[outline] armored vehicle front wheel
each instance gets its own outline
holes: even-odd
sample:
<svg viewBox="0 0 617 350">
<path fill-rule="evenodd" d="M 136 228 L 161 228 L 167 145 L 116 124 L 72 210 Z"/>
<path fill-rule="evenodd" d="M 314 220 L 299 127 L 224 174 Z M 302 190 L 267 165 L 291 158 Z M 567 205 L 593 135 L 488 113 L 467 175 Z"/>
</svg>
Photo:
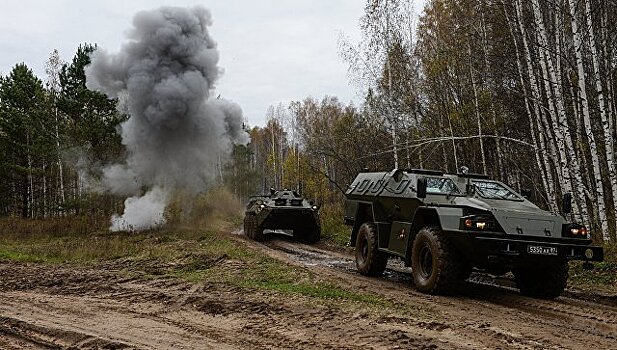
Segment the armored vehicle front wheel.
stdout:
<svg viewBox="0 0 617 350">
<path fill-rule="evenodd" d="M 356 260 L 356 267 L 361 274 L 369 276 L 378 276 L 382 275 L 386 268 L 388 256 L 384 253 L 378 250 L 378 238 L 375 226 L 373 222 L 368 222 L 361 225 L 358 232 L 356 242 L 356 250 L 355 254 Z"/>
<path fill-rule="evenodd" d="M 246 236 L 251 239 L 258 241 L 265 241 L 265 235 L 263 234 L 263 230 L 257 223 L 257 217 L 253 214 L 246 214 L 244 220 L 244 231 Z"/>
<path fill-rule="evenodd" d="M 466 271 L 457 252 L 439 228 L 429 227 L 425 227 L 420 230 L 413 241 L 411 259 L 412 275 L 416 288 L 421 292 L 433 294 L 449 294 L 453 292 L 461 281 L 464 280 Z"/>
<path fill-rule="evenodd" d="M 519 287 L 521 294 L 532 297 L 544 299 L 553 299 L 559 296 L 566 287 L 568 275 L 568 266 L 567 261 L 560 260 L 560 261 L 536 267 L 524 268 L 516 269 L 513 271 L 518 288 Z"/>
</svg>

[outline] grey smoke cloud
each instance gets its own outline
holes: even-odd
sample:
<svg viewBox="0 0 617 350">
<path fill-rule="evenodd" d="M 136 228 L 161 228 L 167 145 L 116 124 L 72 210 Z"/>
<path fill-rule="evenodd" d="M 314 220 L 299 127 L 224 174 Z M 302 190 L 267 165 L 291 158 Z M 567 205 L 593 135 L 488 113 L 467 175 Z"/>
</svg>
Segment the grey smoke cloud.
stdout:
<svg viewBox="0 0 617 350">
<path fill-rule="evenodd" d="M 215 174 L 214 166 L 220 157 L 230 153 L 233 144 L 248 143 L 248 135 L 242 128 L 242 110 L 236 103 L 223 99 L 211 98 L 210 94 L 222 70 L 218 67 L 219 53 L 208 31 L 212 21 L 210 12 L 202 6 L 190 8 L 166 7 L 137 13 L 133 20 L 133 26 L 126 36 L 128 40 L 118 53 L 110 54 L 98 48 L 92 58 L 92 64 L 86 68 L 87 86 L 119 99 L 119 108 L 130 117 L 121 127 L 122 141 L 129 153 L 125 163 L 104 167 L 102 183 L 105 188 L 117 194 L 137 196 L 125 202 L 125 215 L 115 220 L 114 228 L 123 228 L 121 220 L 126 220 L 125 228 L 135 228 L 131 221 L 136 204 L 161 209 L 160 205 L 146 205 L 147 200 L 167 201 L 171 192 L 179 190 L 190 193 L 198 193 L 206 189 Z M 153 226 L 160 222 L 161 213 L 153 213 Z M 141 193 L 144 188 L 157 191 L 156 195 Z M 149 228 L 142 216 L 139 227 Z"/>
</svg>

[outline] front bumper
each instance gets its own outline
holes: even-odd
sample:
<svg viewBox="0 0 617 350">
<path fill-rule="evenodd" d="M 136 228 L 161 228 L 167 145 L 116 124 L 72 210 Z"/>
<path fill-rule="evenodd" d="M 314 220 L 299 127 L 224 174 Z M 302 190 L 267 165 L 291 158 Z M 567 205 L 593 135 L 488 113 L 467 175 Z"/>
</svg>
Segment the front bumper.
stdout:
<svg viewBox="0 0 617 350">
<path fill-rule="evenodd" d="M 320 224 L 318 212 L 312 209 L 306 208 L 268 208 L 270 209 L 265 209 L 258 214 L 258 223 L 261 228 L 268 229 L 285 229 L 290 230 L 313 229 L 319 227 Z"/>
<path fill-rule="evenodd" d="M 515 260 L 522 259 L 545 258 L 560 258 L 568 260 L 580 260 L 588 262 L 598 262 L 603 261 L 604 255 L 603 248 L 585 244 L 577 244 L 538 240 L 526 240 L 492 237 L 483 237 L 479 236 L 474 238 L 474 246 L 477 253 L 482 254 Z M 529 252 L 529 246 L 551 248 L 556 249 L 556 254 L 550 255 L 533 254 Z"/>
</svg>

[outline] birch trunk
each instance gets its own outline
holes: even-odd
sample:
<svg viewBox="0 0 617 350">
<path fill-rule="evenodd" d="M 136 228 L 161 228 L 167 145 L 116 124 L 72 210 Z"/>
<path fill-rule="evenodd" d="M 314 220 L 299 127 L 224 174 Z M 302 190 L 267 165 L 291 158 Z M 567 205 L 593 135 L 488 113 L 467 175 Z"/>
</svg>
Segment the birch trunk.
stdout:
<svg viewBox="0 0 617 350">
<path fill-rule="evenodd" d="M 569 0 L 573 40 L 578 72 L 578 80 L 581 108 L 585 130 L 584 131 L 588 139 L 591 157 L 593 172 L 592 179 L 593 177 L 596 189 L 596 202 L 603 240 L 607 241 L 610 239 L 606 214 L 604 195 L 600 165 L 596 143 L 595 136 L 592 130 L 586 86 L 586 81 L 582 55 L 582 44 L 576 18 L 575 0 Z"/>
<path fill-rule="evenodd" d="M 574 186 L 576 189 L 576 194 L 581 198 L 585 198 L 584 185 L 582 181 L 579 161 L 575 151 L 569 129 L 563 98 L 561 91 L 561 86 L 556 85 L 558 80 L 555 66 L 548 50 L 548 44 L 547 33 L 538 0 L 532 0 L 533 14 L 535 25 L 536 23 L 540 55 L 540 61 L 543 72 L 545 87 L 547 94 L 551 96 L 555 104 L 553 116 L 553 127 L 555 132 L 558 137 L 557 142 L 558 149 L 561 157 L 561 165 L 564 181 L 564 188 L 566 192 L 571 192 Z M 579 208 L 575 201 L 573 206 L 577 220 L 584 223 L 588 216 L 588 210 L 585 201 L 582 202 Z M 548 106 L 552 108 L 552 102 Z M 574 182 L 570 179 L 574 176 Z"/>
<path fill-rule="evenodd" d="M 453 151 L 454 160 L 455 162 L 455 166 L 454 171 L 457 172 L 458 170 L 458 159 L 455 141 L 454 136 L 453 129 L 449 112 L 448 103 L 448 95 L 446 95 L 445 113 L 447 118 L 450 133 Z"/>
<path fill-rule="evenodd" d="M 612 207 L 615 208 L 615 204 L 617 200 L 617 169 L 615 169 L 614 156 L 614 147 L 610 118 L 607 114 L 607 109 L 604 96 L 598 57 L 598 52 L 595 41 L 595 35 L 592 20 L 590 0 L 585 0 L 585 14 L 589 39 L 596 89 L 598 96 L 598 101 L 602 128 L 604 136 L 606 156 L 606 160 L 608 168 L 609 181 L 611 185 L 612 203 Z M 598 175 L 601 180 L 601 174 Z"/>
<path fill-rule="evenodd" d="M 613 81 L 612 76 L 613 68 L 611 64 L 609 46 L 607 42 L 608 33 L 606 28 L 608 21 L 608 17 L 606 9 L 604 9 L 601 28 L 602 34 L 602 45 L 603 50 L 604 66 L 606 74 L 606 84 L 607 88 L 606 97 L 606 103 L 608 111 L 608 127 L 611 133 L 613 133 L 613 127 L 617 124 L 615 120 L 615 110 L 612 86 L 613 88 Z M 613 139 L 613 151 L 615 148 L 615 138 L 617 135 L 614 135 Z M 617 202 L 617 198 L 613 198 L 613 202 Z M 614 158 L 615 160 L 615 153 Z"/>
<path fill-rule="evenodd" d="M 546 155 L 546 146 L 544 142 L 542 128 L 538 128 L 539 123 L 540 113 L 537 103 L 530 101 L 528 90 L 525 83 L 523 65 L 522 60 L 520 56 L 518 42 L 515 35 L 513 26 L 509 17 L 506 6 L 501 0 L 504 9 L 504 13 L 509 30 L 515 49 L 517 67 L 519 79 L 524 99 L 526 112 L 528 117 L 530 130 L 534 146 L 534 155 L 536 160 L 536 164 L 540 172 L 543 187 L 547 204 L 551 212 L 557 213 L 558 211 L 554 197 L 555 190 L 554 189 L 552 173 L 549 161 Z M 533 114 L 531 105 L 533 105 L 534 110 Z M 536 136 L 536 129 L 538 133 Z M 553 200 L 550 199 L 552 196 Z"/>
<path fill-rule="evenodd" d="M 584 135 L 583 127 L 582 112 L 580 109 L 580 104 L 575 102 L 580 100 L 580 99 L 575 88 L 572 84 L 568 84 L 571 96 L 573 101 L 573 112 L 575 124 L 576 131 L 577 135 Z M 582 169 L 589 169 L 588 161 L 588 157 L 586 155 L 585 149 L 582 145 L 578 147 L 579 157 L 580 155 Z M 589 199 L 590 202 L 595 203 L 596 199 L 594 194 L 589 191 L 586 191 L 587 195 L 583 200 Z M 586 173 L 582 174 L 584 183 L 593 183 L 593 179 L 589 178 L 589 172 L 584 172 Z M 593 213 L 595 214 L 591 217 L 589 221 L 595 224 L 593 218 L 597 218 L 597 210 L 594 209 Z M 579 197 L 575 199 L 580 200 Z"/>
<path fill-rule="evenodd" d="M 58 109 L 54 106 L 55 117 L 55 133 L 57 152 L 57 159 L 59 182 L 61 205 L 64 206 L 66 200 L 65 195 L 64 183 L 63 166 L 60 153 L 61 153 L 60 143 L 59 126 Z M 54 104 L 56 103 L 54 97 Z"/>
<path fill-rule="evenodd" d="M 481 14 L 482 25 L 481 27 L 483 39 L 483 46 L 484 70 L 484 74 L 487 78 L 489 76 L 490 66 L 488 56 L 488 37 L 486 27 L 486 23 L 485 18 L 483 10 Z M 499 138 L 495 138 L 495 142 L 497 157 L 498 171 L 500 179 L 503 175 L 503 167 L 502 156 L 501 143 Z M 495 105 L 495 99 L 491 95 L 490 102 L 490 110 L 495 133 L 497 135 L 499 134 L 498 130 L 497 115 Z M 493 89 L 489 89 L 489 91 L 493 92 Z"/>
<path fill-rule="evenodd" d="M 570 183 L 563 176 L 568 174 L 563 171 L 565 167 L 561 152 L 558 151 L 558 144 L 563 145 L 561 133 L 556 123 L 553 123 L 555 113 L 550 90 L 546 92 L 548 107 L 548 118 L 541 104 L 542 98 L 541 86 L 538 82 L 543 79 L 538 77 L 537 78 L 533 62 L 525 28 L 522 21 L 523 15 L 521 1 L 517 0 L 516 7 L 516 17 L 523 43 L 525 57 L 533 100 L 533 107 L 536 118 L 537 129 L 539 132 L 540 141 L 547 140 L 551 154 L 551 159 L 556 170 L 558 184 L 561 184 L 563 192 L 571 191 L 571 187 L 567 190 Z M 555 191 L 550 194 L 553 197 L 551 202 L 556 208 L 557 192 Z M 545 153 L 543 153 L 545 166 L 548 175 L 550 167 Z M 549 185 L 549 188 L 555 189 L 554 185 Z M 554 180 L 549 183 L 554 184 Z"/>
<path fill-rule="evenodd" d="M 480 150 L 483 169 L 483 174 L 488 174 L 487 169 L 484 148 L 484 144 L 482 135 L 481 115 L 479 109 L 477 87 L 471 61 L 472 54 L 470 45 L 468 45 L 469 58 L 470 60 L 469 64 L 469 68 L 472 85 L 474 96 L 474 105 L 477 122 Z"/>
</svg>

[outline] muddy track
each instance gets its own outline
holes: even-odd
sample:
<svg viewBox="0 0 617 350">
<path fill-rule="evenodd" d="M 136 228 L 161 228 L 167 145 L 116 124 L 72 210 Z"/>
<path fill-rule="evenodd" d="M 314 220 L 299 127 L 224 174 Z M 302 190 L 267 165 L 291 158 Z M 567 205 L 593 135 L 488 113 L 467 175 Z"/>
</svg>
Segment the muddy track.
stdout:
<svg viewBox="0 0 617 350">
<path fill-rule="evenodd" d="M 434 311 L 436 329 L 444 328 L 464 338 L 473 339 L 487 347 L 502 346 L 517 348 L 617 349 L 617 295 L 594 295 L 570 289 L 556 300 L 539 300 L 519 295 L 513 281 L 506 278 L 498 278 L 480 273 L 473 273 L 457 297 L 428 296 L 414 290 L 408 268 L 403 267 L 399 261 L 390 261 L 383 277 L 374 279 L 359 275 L 356 271 L 351 253 L 338 251 L 325 245 L 307 246 L 284 240 L 276 239 L 265 243 L 268 248 L 285 254 L 287 260 L 311 268 L 343 281 L 345 285 L 356 287 L 363 291 L 379 295 L 398 304 L 413 305 L 418 308 Z"/>
<path fill-rule="evenodd" d="M 282 239 L 272 239 L 262 244 L 247 239 L 239 231 L 230 237 L 253 250 L 309 271 L 320 280 L 332 282 L 358 294 L 373 295 L 384 301 L 384 307 L 350 303 L 324 302 L 299 296 L 286 296 L 259 290 L 252 291 L 220 283 L 188 283 L 174 278 L 159 276 L 145 278 L 135 271 L 155 271 L 166 266 L 134 266 L 132 275 L 124 273 L 129 262 L 119 261 L 95 267 L 57 266 L 0 262 L 0 349 L 251 349 L 262 348 L 285 349 L 558 349 L 617 349 L 617 305 L 613 295 L 590 295 L 573 289 L 554 301 L 538 300 L 520 296 L 509 280 L 474 273 L 457 297 L 430 296 L 418 292 L 413 288 L 408 269 L 396 261 L 391 261 L 383 278 L 369 278 L 357 274 L 351 252 L 321 244 L 310 246 Z M 234 260 L 219 259 L 212 262 L 225 269 L 242 269 Z"/>
</svg>

